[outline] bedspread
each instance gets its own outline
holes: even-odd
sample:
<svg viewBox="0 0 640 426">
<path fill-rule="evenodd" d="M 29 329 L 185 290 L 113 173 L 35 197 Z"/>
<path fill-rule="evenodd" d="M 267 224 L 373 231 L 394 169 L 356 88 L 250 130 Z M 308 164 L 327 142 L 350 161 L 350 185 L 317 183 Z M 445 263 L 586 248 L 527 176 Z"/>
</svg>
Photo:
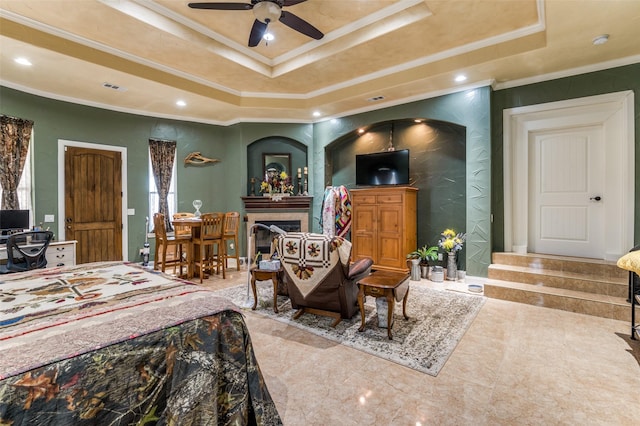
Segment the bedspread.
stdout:
<svg viewBox="0 0 640 426">
<path fill-rule="evenodd" d="M 279 415 L 263 380 L 242 315 L 235 306 L 202 287 L 143 269 L 137 265 L 118 262 L 104 262 L 64 268 L 53 268 L 2 276 L 0 283 L 0 424 L 72 424 L 76 425 L 139 424 L 211 425 L 220 424 L 282 424 Z"/>
</svg>

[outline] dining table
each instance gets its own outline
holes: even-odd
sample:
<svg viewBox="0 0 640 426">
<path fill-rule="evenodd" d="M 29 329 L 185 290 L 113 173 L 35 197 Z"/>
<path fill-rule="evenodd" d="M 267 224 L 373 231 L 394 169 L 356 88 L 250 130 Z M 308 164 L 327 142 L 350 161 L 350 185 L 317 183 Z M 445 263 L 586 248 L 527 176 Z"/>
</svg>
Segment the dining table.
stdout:
<svg viewBox="0 0 640 426">
<path fill-rule="evenodd" d="M 186 226 L 190 228 L 191 232 L 191 239 L 190 246 L 188 252 L 190 254 L 190 258 L 188 260 L 188 265 L 187 278 L 190 279 L 194 277 L 195 273 L 194 262 L 195 258 L 195 254 L 193 240 L 199 235 L 202 224 L 202 220 L 198 217 L 193 217 L 177 218 L 172 220 L 172 225 L 175 229 L 176 226 Z"/>
</svg>

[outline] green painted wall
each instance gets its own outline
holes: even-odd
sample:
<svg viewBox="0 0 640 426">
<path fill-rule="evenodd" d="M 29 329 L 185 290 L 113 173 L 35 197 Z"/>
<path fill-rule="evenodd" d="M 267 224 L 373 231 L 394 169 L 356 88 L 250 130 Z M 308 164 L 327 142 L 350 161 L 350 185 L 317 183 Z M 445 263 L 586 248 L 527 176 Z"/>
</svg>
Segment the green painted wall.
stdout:
<svg viewBox="0 0 640 426">
<path fill-rule="evenodd" d="M 31 119 L 35 121 L 35 179 L 36 197 L 35 216 L 39 221 L 46 214 L 55 214 L 58 221 L 57 200 L 57 140 L 61 139 L 127 147 L 128 158 L 128 207 L 135 209 L 136 215 L 128 217 L 129 260 L 139 260 L 137 252 L 144 240 L 144 223 L 148 208 L 148 152 L 147 142 L 150 137 L 178 140 L 178 210 L 192 211 L 191 201 L 196 198 L 203 199 L 203 211 L 242 210 L 241 196 L 247 193 L 247 149 L 250 144 L 266 137 L 280 136 L 292 139 L 308 147 L 309 191 L 314 197 L 313 230 L 320 231 L 318 221 L 325 181 L 324 148 L 336 139 L 362 125 L 396 119 L 420 117 L 455 123 L 466 128 L 467 183 L 466 228 L 468 239 L 465 250 L 467 270 L 470 275 L 485 276 L 490 259 L 490 167 L 490 88 L 485 87 L 315 124 L 243 123 L 225 127 L 162 119 L 115 112 L 48 99 L 0 87 L 0 113 Z M 182 161 L 187 154 L 199 150 L 204 156 L 222 159 L 220 164 L 198 167 L 185 167 Z M 241 241 L 247 240 L 242 229 Z M 55 222 L 51 228 L 58 229 Z"/>
<path fill-rule="evenodd" d="M 492 211 L 494 215 L 493 234 L 493 251 L 504 251 L 503 153 L 503 109 L 532 105 L 629 90 L 634 90 L 635 136 L 635 165 L 639 164 L 640 156 L 640 63 L 627 66 L 621 67 L 528 85 L 493 92 L 491 102 L 492 118 L 491 155 L 493 160 L 491 173 L 492 181 Z M 640 209 L 635 208 L 634 237 L 635 244 L 640 243 Z M 640 167 L 636 167 L 635 174 L 635 199 L 639 200 L 640 180 Z"/>
<path fill-rule="evenodd" d="M 135 215 L 128 217 L 128 259 L 139 260 L 138 250 L 144 242 L 145 218 L 148 214 L 148 141 L 149 137 L 177 140 L 178 210 L 193 211 L 192 200 L 198 198 L 203 200 L 203 211 L 224 211 L 232 206 L 228 194 L 238 194 L 242 185 L 239 165 L 244 157 L 243 152 L 234 148 L 226 134 L 230 130 L 217 126 L 167 120 L 116 112 L 48 99 L 0 87 L 0 113 L 34 120 L 34 150 L 35 222 L 43 221 L 45 214 L 54 214 L 57 222 L 47 225 L 58 234 L 58 223 L 61 219 L 58 212 L 58 139 L 123 147 L 127 147 L 127 207 L 135 210 Z M 221 159 L 222 162 L 214 165 L 185 167 L 183 160 L 187 154 L 197 150 L 205 156 Z"/>
</svg>

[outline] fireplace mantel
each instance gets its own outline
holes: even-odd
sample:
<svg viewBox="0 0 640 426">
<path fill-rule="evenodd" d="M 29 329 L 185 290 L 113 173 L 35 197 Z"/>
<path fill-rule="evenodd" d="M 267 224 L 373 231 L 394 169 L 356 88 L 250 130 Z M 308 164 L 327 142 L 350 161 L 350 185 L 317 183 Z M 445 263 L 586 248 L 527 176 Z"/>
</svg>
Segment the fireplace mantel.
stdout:
<svg viewBox="0 0 640 426">
<path fill-rule="evenodd" d="M 313 197 L 305 196 L 289 196 L 283 197 L 277 201 L 273 201 L 271 197 L 261 196 L 244 196 L 246 197 L 241 197 L 244 203 L 246 211 L 257 209 L 261 210 L 266 209 L 285 209 L 289 210 L 294 209 L 298 209 L 309 210 L 313 199 Z"/>
</svg>

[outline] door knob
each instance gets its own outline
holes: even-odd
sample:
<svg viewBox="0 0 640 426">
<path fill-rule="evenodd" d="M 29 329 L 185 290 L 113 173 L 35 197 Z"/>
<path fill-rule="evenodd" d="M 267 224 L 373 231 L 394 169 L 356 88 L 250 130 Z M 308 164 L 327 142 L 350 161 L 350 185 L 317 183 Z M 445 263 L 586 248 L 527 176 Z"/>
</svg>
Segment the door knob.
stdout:
<svg viewBox="0 0 640 426">
<path fill-rule="evenodd" d="M 596 196 L 594 197 L 590 197 L 590 200 L 593 201 L 601 201 L 602 199 L 602 197 L 600 196 Z"/>
</svg>

